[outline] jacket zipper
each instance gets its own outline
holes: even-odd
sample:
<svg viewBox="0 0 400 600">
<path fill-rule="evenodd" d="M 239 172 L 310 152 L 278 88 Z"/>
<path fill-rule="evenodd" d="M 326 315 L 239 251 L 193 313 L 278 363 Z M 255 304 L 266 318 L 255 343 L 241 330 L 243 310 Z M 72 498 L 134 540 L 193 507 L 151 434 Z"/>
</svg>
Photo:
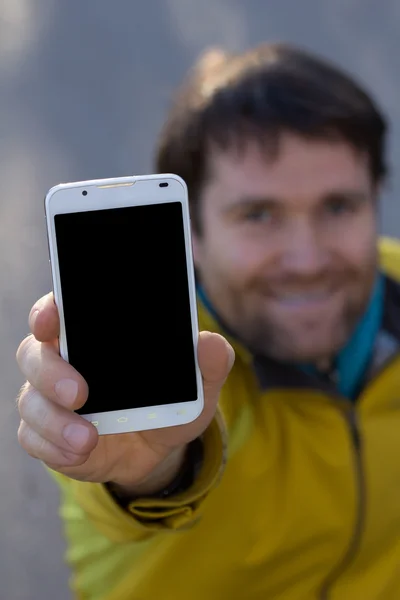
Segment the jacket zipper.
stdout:
<svg viewBox="0 0 400 600">
<path fill-rule="evenodd" d="M 330 594 L 332 588 L 354 559 L 360 546 L 365 519 L 366 507 L 366 495 L 365 476 L 361 452 L 362 448 L 362 442 L 355 409 L 352 406 L 350 411 L 346 411 L 346 419 L 350 432 L 354 453 L 357 502 L 357 515 L 352 537 L 348 548 L 343 558 L 340 562 L 326 578 L 321 587 L 319 595 L 319 600 L 329 600 Z"/>
</svg>

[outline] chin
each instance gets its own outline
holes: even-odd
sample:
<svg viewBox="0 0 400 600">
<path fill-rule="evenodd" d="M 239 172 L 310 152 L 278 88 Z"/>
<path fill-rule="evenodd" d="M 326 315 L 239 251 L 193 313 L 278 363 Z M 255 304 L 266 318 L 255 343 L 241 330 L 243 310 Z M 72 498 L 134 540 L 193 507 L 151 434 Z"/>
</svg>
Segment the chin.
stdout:
<svg viewBox="0 0 400 600">
<path fill-rule="evenodd" d="M 300 345 L 294 350 L 292 345 L 291 351 L 288 352 L 292 355 L 291 360 L 295 362 L 306 363 L 313 363 L 324 360 L 331 360 L 340 350 L 343 345 L 342 340 L 338 340 L 333 344 L 331 339 L 329 342 L 313 343 L 314 344 L 307 343 L 307 346 Z"/>
<path fill-rule="evenodd" d="M 293 332 L 287 332 L 287 335 L 280 337 L 281 342 L 271 346 L 273 350 L 274 357 L 284 361 L 300 363 L 314 363 L 319 361 L 332 359 L 340 350 L 345 344 L 348 336 L 343 332 L 339 335 L 337 330 L 324 333 L 324 336 L 311 333 L 301 333 L 297 339 Z M 284 338 L 284 345 L 282 342 Z"/>
</svg>

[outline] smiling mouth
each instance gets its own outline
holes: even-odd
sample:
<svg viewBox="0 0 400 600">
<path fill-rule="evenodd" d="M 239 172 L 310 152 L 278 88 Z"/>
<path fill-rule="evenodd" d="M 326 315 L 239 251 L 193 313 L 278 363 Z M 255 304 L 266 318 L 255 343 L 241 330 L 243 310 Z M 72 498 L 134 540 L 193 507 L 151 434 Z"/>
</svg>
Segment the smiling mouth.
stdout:
<svg viewBox="0 0 400 600">
<path fill-rule="evenodd" d="M 315 292 L 296 293 L 284 294 L 275 297 L 274 300 L 281 306 L 285 308 L 301 308 L 316 307 L 319 305 L 324 304 L 331 300 L 333 295 L 334 295 L 332 291 L 317 291 Z"/>
</svg>

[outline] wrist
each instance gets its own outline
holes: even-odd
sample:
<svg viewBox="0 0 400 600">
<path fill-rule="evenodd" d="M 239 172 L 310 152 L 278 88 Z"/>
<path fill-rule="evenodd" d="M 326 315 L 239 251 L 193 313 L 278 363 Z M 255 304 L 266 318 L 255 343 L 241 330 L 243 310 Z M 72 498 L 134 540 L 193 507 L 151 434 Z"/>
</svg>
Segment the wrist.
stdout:
<svg viewBox="0 0 400 600">
<path fill-rule="evenodd" d="M 173 449 L 142 481 L 133 483 L 128 480 L 116 480 L 108 483 L 109 486 L 115 494 L 121 497 L 137 497 L 150 496 L 167 487 L 173 481 L 180 471 L 185 460 L 187 445 Z"/>
</svg>

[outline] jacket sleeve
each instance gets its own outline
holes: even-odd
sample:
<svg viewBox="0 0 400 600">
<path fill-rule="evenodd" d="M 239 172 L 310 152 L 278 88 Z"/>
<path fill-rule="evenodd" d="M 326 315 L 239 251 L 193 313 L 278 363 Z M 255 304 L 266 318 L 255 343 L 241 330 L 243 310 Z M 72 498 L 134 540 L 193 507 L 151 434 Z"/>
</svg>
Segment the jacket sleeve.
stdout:
<svg viewBox="0 0 400 600">
<path fill-rule="evenodd" d="M 90 483 L 73 480 L 53 471 L 51 472 L 62 488 L 83 510 L 87 517 L 99 531 L 113 542 L 120 543 L 145 539 L 163 530 L 176 530 L 188 528 L 199 518 L 204 500 L 210 492 L 218 483 L 223 473 L 226 460 L 227 446 L 226 428 L 221 413 L 219 412 L 203 435 L 203 462 L 196 479 L 191 487 L 182 493 L 166 499 L 140 498 L 130 503 L 127 511 L 120 507 L 103 484 Z"/>
</svg>

